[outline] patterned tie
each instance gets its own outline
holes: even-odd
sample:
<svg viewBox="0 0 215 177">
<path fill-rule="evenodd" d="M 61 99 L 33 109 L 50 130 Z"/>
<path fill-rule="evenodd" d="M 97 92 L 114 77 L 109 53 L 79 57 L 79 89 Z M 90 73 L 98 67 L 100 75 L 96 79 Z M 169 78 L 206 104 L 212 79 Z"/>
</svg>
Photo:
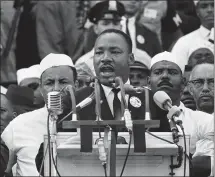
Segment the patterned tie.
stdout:
<svg viewBox="0 0 215 177">
<path fill-rule="evenodd" d="M 129 19 L 127 17 L 126 19 L 126 34 L 130 37 L 131 37 L 130 34 L 128 26 Z"/>
<path fill-rule="evenodd" d="M 120 89 L 117 89 L 116 88 L 112 89 L 112 90 L 114 94 L 113 105 L 113 112 L 115 120 L 121 120 L 122 115 L 121 110 L 121 103 L 117 95 L 119 93 Z"/>
</svg>

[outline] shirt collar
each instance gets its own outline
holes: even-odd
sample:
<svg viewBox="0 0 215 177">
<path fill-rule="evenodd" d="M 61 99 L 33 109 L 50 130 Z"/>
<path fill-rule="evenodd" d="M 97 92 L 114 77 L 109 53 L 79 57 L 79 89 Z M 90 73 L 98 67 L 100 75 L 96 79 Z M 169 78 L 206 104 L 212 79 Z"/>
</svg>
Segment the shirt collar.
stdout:
<svg viewBox="0 0 215 177">
<path fill-rule="evenodd" d="M 108 97 L 111 92 L 113 88 L 103 85 L 102 85 L 106 98 Z M 130 86 L 130 81 L 129 78 L 125 84 L 129 84 Z"/>
<path fill-rule="evenodd" d="M 135 24 L 136 18 L 134 15 L 133 17 L 132 17 L 128 19 L 130 24 Z"/>
<path fill-rule="evenodd" d="M 206 38 L 207 37 L 209 36 L 210 32 L 210 30 L 209 30 L 203 26 L 201 25 L 199 29 L 200 32 L 202 36 Z"/>
</svg>

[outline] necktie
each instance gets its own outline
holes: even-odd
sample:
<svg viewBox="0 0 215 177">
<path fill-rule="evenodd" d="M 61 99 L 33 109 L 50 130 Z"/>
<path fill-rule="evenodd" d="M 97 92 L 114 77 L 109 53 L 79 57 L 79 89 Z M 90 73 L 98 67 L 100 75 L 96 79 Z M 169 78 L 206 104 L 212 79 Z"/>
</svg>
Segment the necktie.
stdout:
<svg viewBox="0 0 215 177">
<path fill-rule="evenodd" d="M 121 89 L 117 89 L 116 88 L 112 89 L 112 90 L 114 94 L 113 105 L 113 112 L 115 120 L 121 120 L 122 115 L 120 114 L 122 114 L 121 111 L 121 103 L 117 95 L 120 90 Z"/>
<path fill-rule="evenodd" d="M 130 19 L 126 18 L 126 34 L 130 36 L 128 37 L 131 37 L 129 31 L 128 24 L 129 20 Z"/>
<path fill-rule="evenodd" d="M 209 39 L 209 43 L 210 41 L 213 45 L 214 43 L 214 28 L 212 28 L 210 34 Z"/>
</svg>

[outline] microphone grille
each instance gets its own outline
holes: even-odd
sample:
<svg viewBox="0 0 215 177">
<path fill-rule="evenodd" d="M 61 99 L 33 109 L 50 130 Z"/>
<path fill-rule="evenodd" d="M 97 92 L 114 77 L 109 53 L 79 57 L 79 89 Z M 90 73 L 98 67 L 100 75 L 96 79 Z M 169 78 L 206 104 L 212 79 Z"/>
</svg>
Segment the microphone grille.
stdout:
<svg viewBox="0 0 215 177">
<path fill-rule="evenodd" d="M 63 110 L 62 109 L 62 100 L 61 93 L 57 91 L 53 91 L 48 93 L 47 104 L 48 110 L 56 114 L 57 115 L 58 115 L 62 114 Z"/>
<path fill-rule="evenodd" d="M 162 91 L 158 91 L 154 94 L 153 98 L 154 102 L 158 105 L 156 106 L 159 106 L 161 109 L 166 110 L 165 107 L 165 105 L 167 101 L 171 103 L 172 105 L 172 102 L 170 98 L 167 94 L 166 92 Z"/>
</svg>

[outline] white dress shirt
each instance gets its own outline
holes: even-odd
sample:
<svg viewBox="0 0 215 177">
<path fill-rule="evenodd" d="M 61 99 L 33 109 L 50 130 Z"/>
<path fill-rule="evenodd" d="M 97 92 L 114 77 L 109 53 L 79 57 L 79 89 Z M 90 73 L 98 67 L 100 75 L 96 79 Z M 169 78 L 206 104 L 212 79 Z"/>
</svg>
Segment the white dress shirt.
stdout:
<svg viewBox="0 0 215 177">
<path fill-rule="evenodd" d="M 172 50 L 172 54 L 173 52 L 177 57 L 178 55 L 178 60 L 184 64 L 185 66 L 188 62 L 189 58 L 189 50 L 195 46 L 197 44 L 205 43 L 206 46 L 211 46 L 212 44 L 208 41 L 210 36 L 210 33 L 211 31 L 202 26 L 200 28 L 182 37 L 177 41 Z"/>
<path fill-rule="evenodd" d="M 47 122 L 48 112 L 46 108 L 45 107 L 34 111 L 22 114 L 17 117 L 12 121 L 10 123 L 6 128 L 2 134 L 1 137 L 9 149 L 10 151 L 14 152 L 17 156 L 17 161 L 16 174 L 13 175 L 16 176 L 39 176 L 39 174 L 36 167 L 35 159 L 38 153 L 41 143 L 43 143 L 44 139 L 44 135 L 47 134 Z"/>
<path fill-rule="evenodd" d="M 198 156 L 210 156 L 211 158 L 211 169 L 213 169 L 214 159 L 214 117 L 210 114 L 200 111 L 194 111 L 190 109 L 185 107 L 183 103 L 181 102 L 179 107 L 182 109 L 182 113 L 179 118 L 180 119 L 182 120 L 184 129 L 186 135 L 190 135 L 190 153 L 193 154 L 193 157 Z M 213 175 L 213 170 L 211 170 L 211 175 Z"/>
<path fill-rule="evenodd" d="M 132 41 L 133 51 L 136 49 L 136 28 L 135 24 L 136 20 L 136 17 L 132 17 L 128 19 L 128 30 Z M 122 17 L 121 26 L 122 24 L 122 31 L 126 33 L 126 18 L 124 17 Z"/>
<path fill-rule="evenodd" d="M 103 91 L 104 89 L 105 96 L 107 100 L 108 104 L 112 114 L 113 116 L 113 106 L 114 94 L 112 90 L 113 88 L 102 85 Z M 128 100 L 129 96 L 127 93 L 125 96 L 126 103 L 128 106 Z M 120 101 L 121 101 L 121 91 L 119 91 L 117 95 Z M 130 84 L 130 83 L 129 79 L 125 84 Z"/>
</svg>

